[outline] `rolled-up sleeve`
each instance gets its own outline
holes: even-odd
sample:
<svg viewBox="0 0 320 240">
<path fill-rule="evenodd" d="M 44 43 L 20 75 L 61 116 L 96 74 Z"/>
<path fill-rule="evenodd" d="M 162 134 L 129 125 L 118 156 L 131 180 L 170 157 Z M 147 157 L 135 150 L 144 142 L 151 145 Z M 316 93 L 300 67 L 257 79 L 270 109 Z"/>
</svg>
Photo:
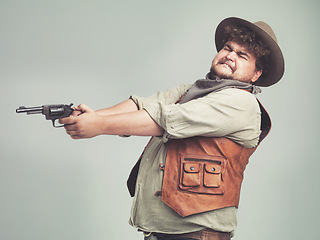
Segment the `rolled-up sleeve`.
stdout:
<svg viewBox="0 0 320 240">
<path fill-rule="evenodd" d="M 180 85 L 176 87 L 169 89 L 165 91 L 160 91 L 148 97 L 140 97 L 136 95 L 133 95 L 129 98 L 134 101 L 138 107 L 139 110 L 144 109 L 145 106 L 150 104 L 160 102 L 165 105 L 177 102 L 185 93 L 191 86 L 191 84 L 183 84 L 185 85 Z"/>
<path fill-rule="evenodd" d="M 245 91 L 233 88 L 229 88 L 218 92 L 208 94 L 204 97 L 193 100 L 183 104 L 168 103 L 160 101 L 153 101 L 143 104 L 143 108 L 147 111 L 154 121 L 165 130 L 163 137 L 163 141 L 170 139 L 186 138 L 195 136 L 214 137 L 226 137 L 245 147 L 251 148 L 257 145 L 260 133 L 260 122 L 261 118 L 260 109 L 257 101 L 253 95 Z"/>
</svg>

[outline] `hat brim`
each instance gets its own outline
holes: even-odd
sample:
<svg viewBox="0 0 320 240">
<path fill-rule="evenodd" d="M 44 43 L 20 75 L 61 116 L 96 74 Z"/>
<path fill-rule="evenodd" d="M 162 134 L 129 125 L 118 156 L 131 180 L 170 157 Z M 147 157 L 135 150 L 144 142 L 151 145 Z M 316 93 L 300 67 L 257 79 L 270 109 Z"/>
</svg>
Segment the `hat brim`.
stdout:
<svg viewBox="0 0 320 240">
<path fill-rule="evenodd" d="M 215 36 L 215 40 L 216 48 L 218 52 L 224 47 L 225 42 L 223 42 L 225 38 L 225 28 L 229 25 L 244 26 L 256 33 L 259 38 L 266 44 L 270 51 L 269 60 L 269 70 L 266 74 L 264 71 L 260 77 L 254 84 L 258 86 L 267 87 L 272 85 L 278 82 L 282 77 L 284 73 L 284 58 L 281 50 L 276 41 L 266 32 L 262 29 L 256 25 L 246 20 L 234 17 L 230 17 L 232 18 L 227 18 L 222 21 L 218 26 L 216 30 Z"/>
</svg>

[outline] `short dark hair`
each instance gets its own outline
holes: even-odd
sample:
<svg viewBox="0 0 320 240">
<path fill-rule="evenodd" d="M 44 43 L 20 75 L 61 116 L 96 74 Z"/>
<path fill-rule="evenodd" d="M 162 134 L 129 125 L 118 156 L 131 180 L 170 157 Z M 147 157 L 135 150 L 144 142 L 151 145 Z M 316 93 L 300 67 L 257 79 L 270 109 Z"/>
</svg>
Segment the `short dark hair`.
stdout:
<svg viewBox="0 0 320 240">
<path fill-rule="evenodd" d="M 225 29 L 225 39 L 223 39 L 224 44 L 229 41 L 233 41 L 244 46 L 248 48 L 249 52 L 253 54 L 256 58 L 256 70 L 262 70 L 267 73 L 269 67 L 268 60 L 268 55 L 270 54 L 270 50 L 268 48 L 258 36 L 252 31 L 244 26 L 228 25 Z"/>
</svg>

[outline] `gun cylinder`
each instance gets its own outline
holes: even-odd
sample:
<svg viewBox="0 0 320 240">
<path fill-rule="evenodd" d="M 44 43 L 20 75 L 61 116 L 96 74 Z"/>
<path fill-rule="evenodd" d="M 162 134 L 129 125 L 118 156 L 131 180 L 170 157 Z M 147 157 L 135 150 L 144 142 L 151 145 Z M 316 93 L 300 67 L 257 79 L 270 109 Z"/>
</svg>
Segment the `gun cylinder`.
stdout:
<svg viewBox="0 0 320 240">
<path fill-rule="evenodd" d="M 62 107 L 53 107 L 49 109 L 50 115 L 53 116 L 59 116 L 63 115 L 64 112 L 64 108 Z"/>
</svg>

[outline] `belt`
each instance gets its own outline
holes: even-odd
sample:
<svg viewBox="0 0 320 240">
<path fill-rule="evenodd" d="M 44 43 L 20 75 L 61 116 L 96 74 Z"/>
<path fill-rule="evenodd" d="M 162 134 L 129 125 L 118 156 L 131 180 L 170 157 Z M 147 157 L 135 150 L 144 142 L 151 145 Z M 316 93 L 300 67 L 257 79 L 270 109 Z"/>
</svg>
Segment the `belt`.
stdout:
<svg viewBox="0 0 320 240">
<path fill-rule="evenodd" d="M 205 228 L 207 229 L 205 229 L 195 232 L 180 234 L 173 234 L 153 233 L 145 233 L 146 236 L 151 234 L 155 236 L 159 237 L 159 239 L 170 239 L 189 238 L 201 240 L 229 240 L 231 239 L 230 234 L 229 232 L 221 232 Z"/>
</svg>

